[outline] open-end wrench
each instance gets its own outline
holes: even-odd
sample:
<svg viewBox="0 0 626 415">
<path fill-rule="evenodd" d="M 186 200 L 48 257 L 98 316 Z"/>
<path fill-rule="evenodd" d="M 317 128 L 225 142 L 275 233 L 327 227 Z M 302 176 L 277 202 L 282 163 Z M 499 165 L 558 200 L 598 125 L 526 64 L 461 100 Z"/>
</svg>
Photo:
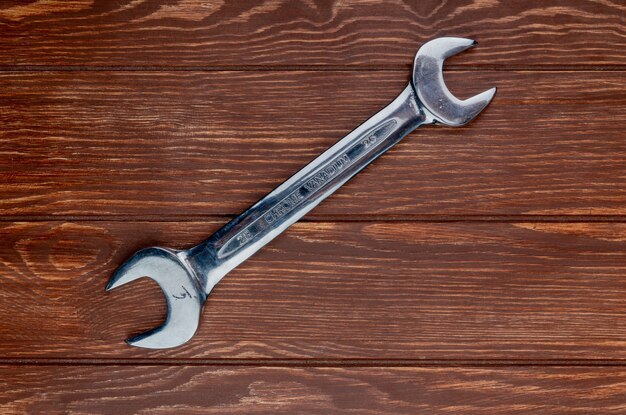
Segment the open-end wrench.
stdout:
<svg viewBox="0 0 626 415">
<path fill-rule="evenodd" d="M 495 87 L 465 100 L 459 100 L 450 93 L 443 80 L 442 66 L 445 59 L 475 45 L 475 41 L 463 38 L 445 37 L 430 41 L 423 45 L 416 54 L 411 81 L 397 98 L 259 201 L 200 244 L 184 251 L 155 247 L 140 250 L 117 269 L 106 287 L 107 291 L 143 277 L 152 278 L 164 292 L 168 307 L 167 317 L 163 325 L 127 340 L 129 345 L 155 349 L 176 347 L 188 341 L 196 333 L 203 305 L 215 285 L 230 271 L 252 255 L 289 227 L 364 168 L 420 125 L 436 123 L 458 126 L 468 123 L 488 105 L 495 93 Z"/>
</svg>

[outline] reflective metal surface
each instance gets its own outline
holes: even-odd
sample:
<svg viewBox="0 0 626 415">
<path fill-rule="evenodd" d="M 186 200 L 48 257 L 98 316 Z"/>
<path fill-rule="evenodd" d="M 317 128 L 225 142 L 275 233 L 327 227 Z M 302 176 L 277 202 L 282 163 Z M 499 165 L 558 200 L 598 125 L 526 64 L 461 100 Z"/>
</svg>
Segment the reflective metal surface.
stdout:
<svg viewBox="0 0 626 415">
<path fill-rule="evenodd" d="M 360 171 L 420 125 L 438 122 L 449 125 L 461 125 L 468 122 L 484 109 L 495 93 L 495 88 L 463 101 L 457 99 L 446 88 L 441 71 L 443 60 L 475 44 L 472 40 L 457 38 L 439 38 L 425 44 L 416 55 L 412 81 L 397 98 L 247 210 L 199 245 L 184 251 L 176 251 L 164 248 L 149 248 L 139 251 L 118 269 L 105 289 L 109 290 L 143 277 L 152 278 L 163 290 L 168 306 L 167 319 L 162 326 L 127 340 L 130 345 L 154 349 L 175 347 L 187 342 L 197 329 L 203 304 L 214 286 L 230 271 L 252 255 L 298 220 Z"/>
<path fill-rule="evenodd" d="M 418 52 L 414 60 L 413 83 L 420 100 L 437 121 L 450 126 L 458 126 L 466 124 L 479 114 L 490 102 L 496 92 L 496 88 L 492 88 L 482 93 L 462 101 L 452 95 L 445 85 L 442 68 L 445 59 L 476 45 L 475 41 L 469 39 L 448 37 L 433 40 L 425 44 Z"/>
</svg>

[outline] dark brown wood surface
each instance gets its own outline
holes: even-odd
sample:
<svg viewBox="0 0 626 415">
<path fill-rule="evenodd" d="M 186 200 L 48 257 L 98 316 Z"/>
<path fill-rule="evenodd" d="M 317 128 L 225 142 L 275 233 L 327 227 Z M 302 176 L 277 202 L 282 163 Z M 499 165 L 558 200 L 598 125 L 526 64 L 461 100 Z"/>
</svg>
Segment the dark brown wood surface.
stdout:
<svg viewBox="0 0 626 415">
<path fill-rule="evenodd" d="M 177 413 L 261 414 L 622 414 L 626 408 L 626 7 L 615 1 L 492 2 L 316 1 L 9 1 L 0 2 L 0 413 L 154 414 Z M 148 279 L 105 295 L 104 287 L 114 268 L 139 248 L 152 245 L 186 248 L 199 242 L 395 97 L 408 81 L 413 54 L 423 42 L 443 34 L 476 38 L 481 46 L 449 60 L 445 80 L 457 96 L 466 97 L 495 85 L 499 89 L 493 104 L 466 128 L 423 127 L 414 133 L 221 282 L 208 301 L 198 333 L 190 343 L 174 350 L 149 351 L 127 347 L 122 339 L 159 324 L 167 311 L 159 288 Z"/>
<path fill-rule="evenodd" d="M 485 46 L 470 55 L 455 59 L 453 63 L 464 66 L 525 67 L 569 66 L 592 68 L 600 66 L 625 67 L 626 51 L 624 19 L 626 7 L 621 1 L 561 0 L 548 2 L 538 0 L 501 3 L 493 1 L 406 1 L 396 0 L 347 2 L 281 0 L 264 0 L 224 2 L 200 0 L 168 1 L 34 1 L 6 0 L 0 15 L 4 33 L 0 38 L 0 64 L 7 67 L 60 66 L 189 67 L 240 66 L 307 66 L 321 68 L 334 65 L 352 67 L 380 68 L 393 66 L 408 69 L 417 47 L 429 39 L 442 36 L 474 37 Z"/>
<path fill-rule="evenodd" d="M 0 366 L 0 384 L 9 384 L 13 387 L 0 389 L 0 407 L 4 412 L 57 414 L 64 413 L 92 413 L 117 415 L 121 413 L 162 414 L 176 413 L 195 414 L 355 414 L 364 415 L 384 413 L 403 415 L 425 414 L 444 415 L 471 413 L 505 414 L 586 415 L 623 414 L 626 409 L 623 397 L 623 382 L 626 372 L 622 367 L 411 367 L 254 367 L 243 367 L 153 366 L 27 366 Z"/>
<path fill-rule="evenodd" d="M 0 145 L 1 163 L 5 184 L 0 191 L 0 213 L 8 217 L 41 216 L 163 218 L 236 214 L 252 204 L 397 95 L 406 83 L 410 72 L 291 71 L 269 72 L 40 72 L 0 74 L 0 121 L 4 127 L 4 139 Z M 340 191 L 311 214 L 320 218 L 330 215 L 381 217 L 427 215 L 626 215 L 626 142 L 624 136 L 626 105 L 626 72 L 566 72 L 486 71 L 446 73 L 450 86 L 463 97 L 498 85 L 497 100 L 474 123 L 462 128 L 431 127 L 418 130 Z"/>
<path fill-rule="evenodd" d="M 515 223 L 329 222 L 301 222 L 235 270 L 213 292 L 204 311 L 202 324 L 192 343 L 170 351 L 148 351 L 124 346 L 121 342 L 134 333 L 159 325 L 166 312 L 161 290 L 148 280 L 104 295 L 103 288 L 115 267 L 139 248 L 153 245 L 180 248 L 196 244 L 219 227 L 220 222 L 82 222 L 5 223 L 0 231 L 2 271 L 5 289 L 0 292 L 0 319 L 7 331 L 0 344 L 0 356 L 17 360 L 21 357 L 67 359 L 79 358 L 230 359 L 419 359 L 617 360 L 626 362 L 626 223 Z"/>
</svg>

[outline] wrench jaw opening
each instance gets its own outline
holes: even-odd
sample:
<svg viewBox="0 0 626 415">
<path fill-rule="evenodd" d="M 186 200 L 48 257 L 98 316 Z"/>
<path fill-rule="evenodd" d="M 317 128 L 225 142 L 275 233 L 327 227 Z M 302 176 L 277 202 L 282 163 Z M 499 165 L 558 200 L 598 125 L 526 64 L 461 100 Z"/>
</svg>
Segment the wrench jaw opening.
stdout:
<svg viewBox="0 0 626 415">
<path fill-rule="evenodd" d="M 200 289 L 194 272 L 177 256 L 175 251 L 157 247 L 152 247 L 141 250 L 119 267 L 111 278 L 105 290 L 108 291 L 144 277 L 153 279 L 161 288 L 165 296 L 168 310 L 165 322 L 161 326 L 125 340 L 129 345 L 143 348 L 156 349 L 170 348 L 180 346 L 192 338 L 198 327 L 203 305 L 206 299 L 204 292 Z"/>
<path fill-rule="evenodd" d="M 492 88 L 465 100 L 460 100 L 451 93 L 446 86 L 443 77 L 443 63 L 446 59 L 478 44 L 474 40 L 454 37 L 443 37 L 428 42 L 422 46 L 416 54 L 413 70 L 412 83 L 420 101 L 436 122 L 451 126 L 460 126 L 466 124 L 476 117 L 490 102 L 495 94 L 497 88 Z"/>
</svg>

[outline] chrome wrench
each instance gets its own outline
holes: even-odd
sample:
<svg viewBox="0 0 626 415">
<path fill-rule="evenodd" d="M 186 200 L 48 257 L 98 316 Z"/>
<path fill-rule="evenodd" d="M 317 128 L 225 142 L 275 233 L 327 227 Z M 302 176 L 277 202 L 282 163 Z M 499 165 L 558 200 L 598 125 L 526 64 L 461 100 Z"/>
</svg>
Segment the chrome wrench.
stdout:
<svg viewBox="0 0 626 415">
<path fill-rule="evenodd" d="M 106 287 L 107 291 L 143 277 L 152 278 L 163 290 L 168 306 L 166 321 L 161 326 L 126 340 L 129 345 L 154 349 L 177 347 L 190 340 L 197 330 L 203 305 L 215 285 L 229 272 L 289 227 L 369 164 L 422 124 L 440 123 L 451 126 L 465 125 L 475 117 L 489 104 L 495 93 L 495 87 L 463 101 L 450 94 L 443 80 L 442 66 L 445 59 L 475 45 L 473 40 L 450 37 L 443 37 L 428 42 L 421 47 L 415 57 L 411 81 L 397 98 L 259 201 L 200 244 L 184 251 L 155 247 L 140 250 L 117 269 Z"/>
</svg>

